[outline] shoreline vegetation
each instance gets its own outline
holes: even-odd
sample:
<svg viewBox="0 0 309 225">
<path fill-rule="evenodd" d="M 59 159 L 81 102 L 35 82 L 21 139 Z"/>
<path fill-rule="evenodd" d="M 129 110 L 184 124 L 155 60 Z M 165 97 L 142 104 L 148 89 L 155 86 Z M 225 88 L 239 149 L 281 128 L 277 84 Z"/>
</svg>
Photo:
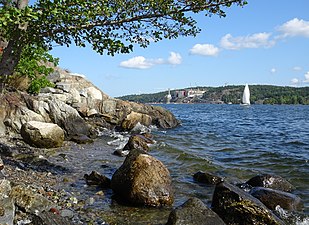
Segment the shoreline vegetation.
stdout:
<svg viewBox="0 0 309 225">
<path fill-rule="evenodd" d="M 170 103 L 191 103 L 220 104 L 240 104 L 243 91 L 244 85 L 227 85 L 229 86 L 215 87 L 192 87 L 180 89 L 170 90 L 171 100 L 170 98 Z M 250 98 L 252 104 L 276 104 L 280 105 L 287 104 L 294 104 L 309 105 L 309 87 L 294 87 L 284 86 L 262 85 L 250 85 L 251 99 Z M 167 98 L 169 91 L 147 94 L 129 95 L 117 97 L 117 98 L 128 101 L 143 103 L 167 103 Z"/>
</svg>

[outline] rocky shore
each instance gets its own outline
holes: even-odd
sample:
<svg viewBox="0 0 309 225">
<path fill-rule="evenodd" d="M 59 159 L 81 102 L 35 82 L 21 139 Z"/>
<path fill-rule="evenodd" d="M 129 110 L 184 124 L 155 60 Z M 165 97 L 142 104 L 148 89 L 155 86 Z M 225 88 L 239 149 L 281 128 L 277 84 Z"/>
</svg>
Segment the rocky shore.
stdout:
<svg viewBox="0 0 309 225">
<path fill-rule="evenodd" d="M 193 175 L 193 179 L 197 182 L 215 187 L 211 206 L 207 206 L 197 198 L 192 198 L 173 209 L 174 195 L 172 179 L 168 169 L 164 164 L 149 153 L 149 145 L 155 143 L 150 133 L 138 133 L 134 130 L 140 126 L 155 126 L 161 129 L 174 128 L 181 123 L 168 111 L 160 107 L 133 103 L 111 98 L 81 76 L 74 75 L 57 69 L 49 78 L 55 84 L 55 88 L 44 88 L 38 96 L 31 96 L 22 92 L 5 92 L 0 97 L 0 177 L 0 224 L 47 224 L 119 224 L 111 219 L 103 218 L 100 212 L 89 210 L 85 205 L 91 205 L 96 200 L 92 197 L 82 200 L 78 199 L 78 194 L 60 188 L 62 183 L 70 183 L 69 166 L 59 165 L 48 158 L 55 155 L 60 147 L 69 149 L 74 147 L 93 142 L 100 133 L 106 130 L 129 132 L 131 136 L 123 149 L 113 152 L 117 156 L 122 157 L 123 161 L 110 178 L 95 171 L 84 175 L 85 184 L 98 188 L 96 196 L 104 196 L 103 190 L 110 190 L 113 194 L 113 199 L 119 204 L 135 207 L 142 207 L 153 208 L 160 213 L 162 209 L 167 209 L 169 214 L 163 213 L 161 222 L 149 220 L 144 224 L 188 225 L 199 224 L 288 224 L 287 218 L 281 218 L 279 210 L 297 211 L 302 209 L 301 199 L 290 192 L 294 189 L 293 185 L 281 177 L 275 175 L 261 174 L 243 183 L 230 183 L 226 179 L 204 171 L 200 171 Z M 125 224 L 134 224 L 133 220 Z M 67 155 L 63 154 L 64 162 Z"/>
</svg>

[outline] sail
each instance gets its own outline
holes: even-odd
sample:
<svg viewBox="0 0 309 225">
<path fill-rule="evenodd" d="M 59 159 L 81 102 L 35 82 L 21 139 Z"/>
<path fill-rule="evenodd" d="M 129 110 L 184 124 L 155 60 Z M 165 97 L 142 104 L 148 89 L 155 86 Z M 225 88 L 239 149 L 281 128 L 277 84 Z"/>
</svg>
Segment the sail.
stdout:
<svg viewBox="0 0 309 225">
<path fill-rule="evenodd" d="M 242 104 L 246 105 L 250 105 L 250 92 L 248 84 L 246 84 L 245 88 L 243 93 Z"/>
</svg>

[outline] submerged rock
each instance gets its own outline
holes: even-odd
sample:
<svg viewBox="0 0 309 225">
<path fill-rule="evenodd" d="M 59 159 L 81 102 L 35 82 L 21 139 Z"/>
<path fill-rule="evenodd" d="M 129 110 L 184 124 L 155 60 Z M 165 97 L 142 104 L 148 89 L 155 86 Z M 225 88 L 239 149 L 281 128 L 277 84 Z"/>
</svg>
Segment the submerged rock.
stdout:
<svg viewBox="0 0 309 225">
<path fill-rule="evenodd" d="M 269 189 L 271 188 L 254 187 L 250 192 L 251 195 L 258 199 L 271 210 L 275 210 L 278 205 L 282 208 L 288 210 L 292 211 L 301 209 L 303 205 L 301 199 L 297 196 L 293 194 L 277 190 Z"/>
<path fill-rule="evenodd" d="M 198 182 L 206 184 L 215 184 L 219 183 L 223 181 L 223 178 L 220 177 L 213 174 L 206 172 L 202 172 L 200 171 L 196 173 L 193 176 L 194 180 L 196 180 Z"/>
<path fill-rule="evenodd" d="M 205 205 L 200 199 L 196 198 L 191 198 L 188 200 L 182 205 L 174 209 L 170 214 L 167 222 L 166 225 L 223 225 L 225 224 L 223 220 L 214 212 Z"/>
<path fill-rule="evenodd" d="M 174 200 L 170 174 L 167 168 L 163 164 L 162 162 L 140 150 L 132 149 L 123 164 L 117 169 L 112 178 L 111 186 L 115 194 L 123 201 L 135 205 L 155 206 L 171 205 Z"/>
<path fill-rule="evenodd" d="M 262 225 L 266 224 L 271 225 L 281 225 L 285 224 L 264 205 L 260 201 L 249 194 L 245 192 L 239 188 L 226 182 L 222 182 L 217 184 L 213 195 L 212 205 L 212 209 L 228 224 L 249 225 L 247 224 Z"/>
<path fill-rule="evenodd" d="M 266 174 L 261 174 L 254 177 L 253 177 L 249 180 L 246 183 L 252 186 L 253 187 L 261 187 L 270 188 L 283 191 L 290 192 L 295 189 L 295 187 L 285 179 L 280 176 L 276 175 Z"/>
<path fill-rule="evenodd" d="M 36 121 L 30 121 L 22 125 L 21 131 L 21 135 L 26 143 L 39 148 L 52 148 L 61 147 L 63 143 L 64 139 L 64 133 L 63 131 L 57 124 L 40 122 Z"/>
<path fill-rule="evenodd" d="M 100 186 L 104 188 L 110 188 L 111 182 L 111 180 L 105 176 L 98 173 L 99 172 L 93 171 L 89 174 L 90 175 L 86 174 L 84 176 L 85 180 L 88 185 L 96 185 Z"/>
</svg>

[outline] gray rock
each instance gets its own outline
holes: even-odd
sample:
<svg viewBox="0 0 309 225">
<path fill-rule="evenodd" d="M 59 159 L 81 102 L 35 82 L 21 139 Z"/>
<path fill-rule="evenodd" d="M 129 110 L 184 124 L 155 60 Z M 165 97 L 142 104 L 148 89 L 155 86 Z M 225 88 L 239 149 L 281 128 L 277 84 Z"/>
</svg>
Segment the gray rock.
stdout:
<svg viewBox="0 0 309 225">
<path fill-rule="evenodd" d="M 12 225 L 15 223 L 13 223 L 15 215 L 15 207 L 14 202 L 11 198 L 7 197 L 5 198 L 0 199 L 0 224 L 7 225 Z"/>
<path fill-rule="evenodd" d="M 206 184 L 215 184 L 219 183 L 223 181 L 223 178 L 220 177 L 213 174 L 206 172 L 202 172 L 200 171 L 196 173 L 193 176 L 194 180 L 197 180 L 195 181 L 200 182 Z"/>
<path fill-rule="evenodd" d="M 170 214 L 167 222 L 166 225 L 223 225 L 225 224 L 223 220 L 214 212 L 205 205 L 200 199 L 196 198 L 191 198 L 182 205 L 174 209 Z"/>
<path fill-rule="evenodd" d="M 264 205 L 260 201 L 244 191 L 237 187 L 226 182 L 222 182 L 217 184 L 213 195 L 212 206 L 212 210 L 214 211 L 228 224 L 249 225 L 247 224 L 263 225 L 267 224 L 272 225 L 283 225 L 284 223 L 277 217 Z"/>
<path fill-rule="evenodd" d="M 30 121 L 22 125 L 21 131 L 21 135 L 26 143 L 39 148 L 52 148 L 61 147 L 63 143 L 64 139 L 64 133 L 62 129 L 56 124 L 50 123 L 46 123 L 35 121 Z"/>
<path fill-rule="evenodd" d="M 249 192 L 251 195 L 258 199 L 271 210 L 275 210 L 276 206 L 280 205 L 281 208 L 292 211 L 298 210 L 302 210 L 301 209 L 303 205 L 301 199 L 297 196 L 293 194 L 281 191 L 268 188 L 256 187 Z"/>
<path fill-rule="evenodd" d="M 33 214 L 32 217 L 32 224 L 37 225 L 73 225 L 73 223 L 68 220 L 67 217 L 64 217 L 60 215 L 47 211 L 44 211 L 38 214 Z"/>
<path fill-rule="evenodd" d="M 261 174 L 254 177 L 253 177 L 249 180 L 246 183 L 252 186 L 253 187 L 261 187 L 270 188 L 278 190 L 290 192 L 295 189 L 295 187 L 285 179 L 280 176 L 276 175 L 266 174 Z"/>
<path fill-rule="evenodd" d="M 114 192 L 121 200 L 134 205 L 156 206 L 171 205 L 174 200 L 170 174 L 167 168 L 163 164 L 162 162 L 142 151 L 134 149 L 130 151 L 123 164 L 117 169 L 112 178 L 111 185 Z"/>
<path fill-rule="evenodd" d="M 141 113 L 138 113 L 133 111 L 129 114 L 128 114 L 121 124 L 122 130 L 126 131 L 127 130 L 131 130 L 139 123 L 146 126 L 150 126 L 152 123 L 152 119 L 149 115 Z"/>
<path fill-rule="evenodd" d="M 36 214 L 40 213 L 44 211 L 47 211 L 55 205 L 47 199 L 41 195 L 34 192 L 33 190 L 28 187 L 22 185 L 18 185 L 18 186 L 13 187 L 11 191 L 10 196 L 15 202 L 15 204 L 26 212 L 34 214 Z"/>
</svg>

